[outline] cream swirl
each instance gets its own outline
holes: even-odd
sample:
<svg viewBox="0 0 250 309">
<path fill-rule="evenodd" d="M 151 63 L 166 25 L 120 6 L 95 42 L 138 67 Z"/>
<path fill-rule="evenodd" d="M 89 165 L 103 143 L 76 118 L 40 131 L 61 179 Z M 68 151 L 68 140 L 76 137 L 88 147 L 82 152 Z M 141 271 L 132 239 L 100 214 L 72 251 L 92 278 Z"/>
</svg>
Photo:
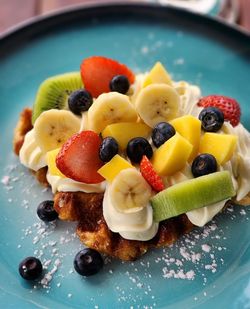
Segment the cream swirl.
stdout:
<svg viewBox="0 0 250 309">
<path fill-rule="evenodd" d="M 249 183 L 250 175 L 250 134 L 244 127 L 241 123 L 234 127 L 228 122 L 225 122 L 223 126 L 223 131 L 228 134 L 233 134 L 238 136 L 238 140 L 236 152 L 230 161 L 232 165 L 232 170 L 233 174 L 236 179 L 238 184 L 236 201 L 241 201 L 250 191 L 250 181 Z"/>
<path fill-rule="evenodd" d="M 25 135 L 24 142 L 20 150 L 19 157 L 20 155 L 20 161 L 23 165 L 32 170 L 37 171 L 41 168 L 47 165 L 46 163 L 45 154 L 40 148 L 37 143 L 35 137 L 34 133 L 34 129 L 30 131 Z"/>
<path fill-rule="evenodd" d="M 103 182 L 96 184 L 88 184 L 80 182 L 75 181 L 69 178 L 53 175 L 48 172 L 47 175 L 47 179 L 50 185 L 51 185 L 52 191 L 53 193 L 60 192 L 79 192 L 77 191 L 88 193 L 97 193 L 104 192 L 105 190 L 105 182 Z"/>
<path fill-rule="evenodd" d="M 103 214 L 106 222 L 110 230 L 114 232 L 118 232 L 121 236 L 127 239 L 146 241 L 152 239 L 156 234 L 158 230 L 158 223 L 153 221 L 153 211 L 151 205 L 148 204 L 147 206 L 135 212 L 129 214 L 120 212 L 115 208 L 111 201 L 109 190 L 109 186 L 107 186 L 104 196 L 103 205 Z"/>
</svg>

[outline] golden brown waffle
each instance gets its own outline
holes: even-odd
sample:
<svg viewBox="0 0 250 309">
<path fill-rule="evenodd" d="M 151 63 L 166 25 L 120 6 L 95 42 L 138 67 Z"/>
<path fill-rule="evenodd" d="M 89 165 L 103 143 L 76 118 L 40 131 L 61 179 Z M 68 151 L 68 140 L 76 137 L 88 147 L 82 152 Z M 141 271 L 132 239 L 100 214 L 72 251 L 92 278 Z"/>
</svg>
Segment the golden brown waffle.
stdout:
<svg viewBox="0 0 250 309">
<path fill-rule="evenodd" d="M 102 209 L 103 193 L 65 192 L 59 192 L 55 194 L 54 202 L 55 202 L 54 206 L 59 215 L 59 218 L 63 220 L 78 221 L 77 234 L 82 242 L 87 246 L 110 256 L 125 260 L 134 260 L 136 259 L 145 253 L 151 248 L 167 246 L 175 242 L 179 237 L 188 232 L 194 227 L 185 215 L 183 215 L 167 220 L 161 222 L 157 235 L 151 241 L 143 241 L 127 240 L 123 238 L 117 233 L 110 231 L 104 219 Z"/>
<path fill-rule="evenodd" d="M 58 213 L 61 220 L 74 221 L 78 221 L 77 231 L 76 232 L 82 242 L 87 246 L 110 256 L 125 260 L 135 260 L 152 248 L 167 246 L 171 245 L 179 238 L 193 229 L 194 225 L 190 222 L 185 214 L 171 219 L 166 220 L 161 222 L 159 228 L 157 235 L 150 241 L 145 241 L 127 240 L 123 238 L 117 233 L 110 231 L 104 219 L 102 209 L 103 193 L 59 192 L 54 195 L 55 208 Z M 14 152 L 18 155 L 24 140 L 25 134 L 32 129 L 31 116 L 31 109 L 25 108 L 21 114 L 16 128 L 14 132 L 14 139 L 13 144 Z M 38 181 L 45 186 L 49 185 L 46 178 L 47 166 L 34 173 Z M 244 199 L 236 204 L 246 205 L 250 205 L 250 193 Z"/>
</svg>

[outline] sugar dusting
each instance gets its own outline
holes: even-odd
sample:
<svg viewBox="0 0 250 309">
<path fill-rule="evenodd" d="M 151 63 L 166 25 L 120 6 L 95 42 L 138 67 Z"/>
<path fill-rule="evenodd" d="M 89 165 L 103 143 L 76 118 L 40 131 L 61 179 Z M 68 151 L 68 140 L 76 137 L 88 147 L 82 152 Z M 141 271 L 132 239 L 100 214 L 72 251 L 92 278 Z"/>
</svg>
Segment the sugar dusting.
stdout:
<svg viewBox="0 0 250 309">
<path fill-rule="evenodd" d="M 215 219 L 204 227 L 197 229 L 181 238 L 177 243 L 167 248 L 155 250 L 135 262 L 128 263 L 124 262 L 117 262 L 105 256 L 105 273 L 109 278 L 122 276 L 123 280 L 127 281 L 126 285 L 115 282 L 113 283 L 115 288 L 118 303 L 123 304 L 130 304 L 130 308 L 139 308 L 139 304 L 143 303 L 147 298 L 147 304 L 142 305 L 140 308 L 157 308 L 157 298 L 155 294 L 156 288 L 153 284 L 155 277 L 160 277 L 164 280 L 192 281 L 201 280 L 204 288 L 206 288 L 209 278 L 217 273 L 224 264 L 223 254 L 227 249 L 223 243 L 227 238 L 223 230 L 219 228 Z M 22 256 L 27 255 L 27 241 L 34 249 L 32 253 L 41 260 L 44 270 L 42 278 L 34 284 L 30 292 L 41 288 L 47 293 L 51 293 L 52 290 L 59 289 L 64 289 L 67 300 L 73 298 L 76 294 L 69 288 L 65 289 L 65 280 L 76 280 L 77 275 L 73 268 L 68 269 L 64 268 L 64 261 L 69 255 L 72 261 L 76 252 L 82 248 L 82 244 L 78 243 L 75 253 L 67 252 L 67 245 L 77 240 L 74 227 L 64 229 L 60 226 L 60 235 L 55 236 L 60 222 L 55 222 L 47 224 L 40 221 L 34 213 L 34 209 L 33 200 L 36 196 L 35 190 L 33 191 L 35 181 L 32 175 L 29 176 L 31 185 L 28 189 L 20 180 L 24 176 L 16 166 L 10 166 L 7 173 L 1 178 L 1 183 L 11 204 L 18 204 L 23 211 L 24 216 L 21 222 L 20 235 L 16 248 L 22 252 Z M 14 191 L 9 188 L 19 186 L 23 195 L 21 201 L 14 195 Z M 30 225 L 25 223 L 25 216 L 33 210 L 34 223 Z M 230 220 L 234 220 L 236 216 L 234 208 L 230 206 L 226 209 L 227 216 L 230 216 Z M 246 209 L 242 208 L 237 212 L 248 221 Z M 98 308 L 95 298 L 90 296 L 88 300 L 92 302 L 94 307 Z M 210 294 L 205 290 L 202 293 L 202 297 L 206 297 Z M 99 292 L 98 296 L 104 299 L 106 294 Z M 199 301 L 201 296 L 194 296 L 194 301 Z M 42 193 L 47 194 L 47 189 L 42 189 Z M 161 269 L 158 273 L 153 272 L 156 269 Z M 123 266 L 127 270 L 123 273 Z"/>
</svg>

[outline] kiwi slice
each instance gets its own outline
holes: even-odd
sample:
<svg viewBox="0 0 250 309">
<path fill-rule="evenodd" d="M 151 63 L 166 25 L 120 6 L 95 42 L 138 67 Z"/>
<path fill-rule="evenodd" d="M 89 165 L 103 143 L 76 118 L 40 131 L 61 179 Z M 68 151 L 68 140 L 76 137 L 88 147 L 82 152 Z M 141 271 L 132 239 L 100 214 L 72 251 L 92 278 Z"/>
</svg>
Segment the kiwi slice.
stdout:
<svg viewBox="0 0 250 309">
<path fill-rule="evenodd" d="M 35 102 L 33 107 L 32 120 L 33 125 L 35 121 L 42 112 L 51 109 L 68 109 L 67 103 L 69 95 L 74 91 L 83 88 L 83 85 L 80 74 L 79 72 L 70 72 L 72 73 L 67 73 L 51 77 L 43 81 L 38 90 Z"/>
<path fill-rule="evenodd" d="M 157 222 L 185 213 L 194 209 L 203 207 L 226 199 L 232 197 L 236 194 L 233 185 L 229 171 L 220 171 L 192 179 L 187 180 L 172 186 L 158 193 L 151 199 L 151 203 L 153 210 L 154 220 Z"/>
</svg>

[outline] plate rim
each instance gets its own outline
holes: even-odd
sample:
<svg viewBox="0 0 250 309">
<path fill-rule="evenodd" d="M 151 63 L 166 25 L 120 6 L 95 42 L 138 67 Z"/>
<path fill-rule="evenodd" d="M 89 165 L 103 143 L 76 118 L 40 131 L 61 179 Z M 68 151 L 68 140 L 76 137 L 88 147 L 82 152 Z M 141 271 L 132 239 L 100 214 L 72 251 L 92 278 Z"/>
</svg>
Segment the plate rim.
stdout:
<svg viewBox="0 0 250 309">
<path fill-rule="evenodd" d="M 148 8 L 157 7 L 156 11 L 163 8 L 161 6 L 153 4 L 142 4 L 137 2 L 135 3 L 127 3 L 125 4 L 119 1 L 114 4 L 114 2 L 106 4 L 98 5 L 94 4 L 94 0 L 90 5 L 82 5 L 75 7 L 65 9 L 55 12 L 45 15 L 47 16 L 35 17 L 30 20 L 20 24 L 16 26 L 5 34 L 5 35 L 2 39 L 0 35 L 0 47 L 3 42 L 3 49 L 5 46 L 5 39 L 7 43 L 15 40 L 16 36 L 22 35 L 29 36 L 30 34 L 30 30 L 33 30 L 33 26 L 35 23 L 37 27 L 35 33 L 40 31 L 39 29 L 44 22 L 47 23 L 52 19 L 56 21 L 59 17 L 59 21 L 54 24 L 56 25 L 60 24 L 60 16 L 64 15 L 73 16 L 74 13 L 80 9 L 79 13 L 88 9 L 98 9 L 103 8 L 110 7 L 114 8 L 118 6 L 124 6 L 128 8 L 131 7 L 131 8 L 141 6 Z M 248 42 L 250 42 L 250 35 L 246 35 L 246 33 L 239 31 L 239 29 L 230 26 L 225 23 L 220 21 L 216 18 L 204 16 L 200 14 L 189 12 L 184 10 L 171 7 L 166 7 L 166 10 L 176 13 L 181 17 L 183 13 L 186 16 L 194 16 L 198 19 L 195 20 L 205 20 L 204 24 L 209 25 L 213 25 L 213 29 L 218 29 L 218 26 L 226 31 L 226 35 L 233 34 L 231 38 L 233 42 L 239 40 L 243 43 L 242 44 L 247 46 Z M 8 294 L 6 294 L 6 299 L 8 298 Z M 5 299 L 3 295 L 2 300 Z M 40 33 L 43 34 L 44 30 Z M 34 35 L 34 32 L 31 34 Z M 53 24 L 51 27 L 53 28 Z"/>
<path fill-rule="evenodd" d="M 201 21 L 206 24 L 210 25 L 214 28 L 221 29 L 223 33 L 227 32 L 234 36 L 233 38 L 241 39 L 242 43 L 245 39 L 250 42 L 250 33 L 241 27 L 227 22 L 222 18 L 218 16 L 211 16 L 193 12 L 183 9 L 171 6 L 172 5 L 163 5 L 159 3 L 150 3 L 143 0 L 143 2 L 138 0 L 129 2 L 122 0 L 114 0 L 116 1 L 109 0 L 105 3 L 101 3 L 97 0 L 88 0 L 84 4 L 76 5 L 72 5 L 46 13 L 47 14 L 32 17 L 13 26 L 1 33 L 0 34 L 0 45 L 2 49 L 6 43 L 8 44 L 20 35 L 28 35 L 31 29 L 32 35 L 44 26 L 47 26 L 54 22 L 59 21 L 64 18 L 70 19 L 70 16 L 74 16 L 76 13 L 80 15 L 86 13 L 87 11 L 91 11 L 95 12 L 97 10 L 128 9 L 132 10 L 141 9 L 151 9 L 159 12 L 164 10 L 165 11 L 179 16 L 184 15 L 190 19 L 194 19 L 197 21 Z M 36 26 L 36 31 L 34 30 L 34 26 Z"/>
</svg>

